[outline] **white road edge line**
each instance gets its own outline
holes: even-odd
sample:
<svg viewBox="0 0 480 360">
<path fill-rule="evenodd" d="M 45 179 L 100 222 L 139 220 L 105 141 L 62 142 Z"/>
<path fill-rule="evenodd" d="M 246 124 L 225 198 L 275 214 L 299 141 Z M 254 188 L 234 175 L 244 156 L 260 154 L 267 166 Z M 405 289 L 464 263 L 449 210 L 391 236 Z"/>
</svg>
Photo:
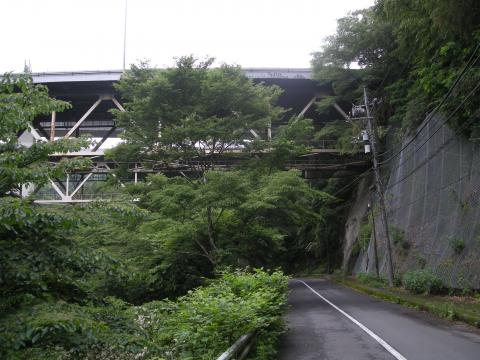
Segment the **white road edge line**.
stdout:
<svg viewBox="0 0 480 360">
<path fill-rule="evenodd" d="M 311 287 L 305 282 L 301 280 L 295 280 L 302 283 L 315 294 L 347 318 L 358 326 L 370 336 L 374 339 L 391 354 L 398 360 L 408 360 L 390 345 L 375 333 L 368 328 L 357 320 L 341 309 L 323 296 Z"/>
</svg>

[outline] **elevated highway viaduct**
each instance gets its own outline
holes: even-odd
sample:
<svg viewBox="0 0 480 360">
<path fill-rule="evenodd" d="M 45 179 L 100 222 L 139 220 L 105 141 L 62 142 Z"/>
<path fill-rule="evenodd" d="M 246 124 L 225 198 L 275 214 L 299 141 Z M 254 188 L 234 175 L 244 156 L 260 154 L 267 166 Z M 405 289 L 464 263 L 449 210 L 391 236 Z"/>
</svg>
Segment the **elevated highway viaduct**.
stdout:
<svg viewBox="0 0 480 360">
<path fill-rule="evenodd" d="M 63 112 L 35 118 L 32 129 L 21 134 L 20 141 L 26 145 L 36 141 L 52 141 L 57 138 L 87 135 L 94 138 L 96 143 L 90 148 L 77 153 L 67 154 L 58 154 L 52 157 L 53 162 L 67 156 L 83 156 L 92 159 L 93 169 L 69 175 L 66 179 L 52 179 L 49 189 L 40 191 L 39 195 L 45 198 L 39 201 L 54 202 L 75 202 L 90 201 L 91 197 L 86 195 L 85 190 L 92 182 L 105 180 L 107 175 L 117 164 L 104 160 L 104 150 L 113 146 L 119 142 L 119 135 L 122 130 L 116 126 L 115 120 L 109 110 L 113 108 L 123 110 L 122 99 L 114 87 L 114 83 L 120 80 L 123 71 L 109 71 L 55 72 L 32 74 L 34 83 L 46 85 L 52 97 L 70 102 L 71 108 Z M 329 119 L 322 118 L 316 113 L 314 104 L 316 100 L 328 95 L 330 89 L 318 85 L 312 78 L 311 69 L 245 68 L 245 74 L 255 82 L 279 86 L 284 90 L 279 100 L 279 105 L 289 110 L 285 117 L 301 115 L 313 119 L 316 129 L 321 128 Z M 358 172 L 364 170 L 370 164 L 366 157 L 361 154 L 347 157 L 340 155 L 333 142 L 321 141 L 314 145 L 315 149 L 308 155 L 292 160 L 287 167 L 300 169 L 305 177 L 310 178 L 327 177 Z M 128 164 L 132 176 L 131 181 L 138 181 L 146 173 L 156 172 L 173 173 L 186 170 L 184 164 L 159 165 L 146 167 L 140 164 Z M 218 167 L 229 168 L 235 165 L 238 159 L 227 161 L 219 160 Z M 257 136 L 266 138 L 272 134 L 266 129 Z M 24 195 L 34 190 L 25 188 Z M 335 119 L 339 118 L 338 113 L 334 113 Z"/>
</svg>

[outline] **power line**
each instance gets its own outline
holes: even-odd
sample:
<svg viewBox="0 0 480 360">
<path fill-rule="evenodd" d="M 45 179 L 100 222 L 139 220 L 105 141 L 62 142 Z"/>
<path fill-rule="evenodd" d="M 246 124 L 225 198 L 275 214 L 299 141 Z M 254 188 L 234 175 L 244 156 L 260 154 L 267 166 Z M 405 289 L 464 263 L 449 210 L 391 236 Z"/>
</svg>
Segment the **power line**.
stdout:
<svg viewBox="0 0 480 360">
<path fill-rule="evenodd" d="M 438 128 L 417 148 L 405 159 L 400 163 L 396 166 L 398 167 L 402 166 L 405 163 L 415 155 L 433 136 L 446 125 L 451 118 L 462 108 L 465 103 L 480 87 L 480 83 L 478 83 L 462 101 L 457 107 L 457 108 L 450 113 L 446 119 L 440 126 L 439 128 Z M 384 167 L 387 165 L 383 165 L 380 167 Z"/>
<path fill-rule="evenodd" d="M 373 170 L 373 168 L 369 168 L 369 169 L 359 175 L 353 180 L 351 182 L 344 186 L 340 189 L 335 192 L 332 196 L 335 197 L 342 192 L 355 184 L 365 176 Z"/>
<path fill-rule="evenodd" d="M 437 105 L 431 113 L 427 117 L 424 123 L 412 138 L 397 152 L 393 155 L 387 159 L 378 164 L 384 164 L 390 161 L 396 157 L 401 154 L 401 152 L 407 148 L 421 132 L 429 123 L 438 110 L 443 106 L 450 96 L 454 89 L 458 83 L 463 77 L 466 72 L 475 64 L 480 57 L 480 55 L 472 62 L 474 57 L 480 48 L 480 43 L 479 43 L 470 57 L 468 61 L 447 92 L 444 96 L 439 105 Z"/>
<path fill-rule="evenodd" d="M 471 116 L 469 120 L 464 123 L 450 138 L 446 141 L 432 154 L 426 159 L 423 161 L 417 166 L 407 175 L 398 181 L 390 185 L 385 189 L 388 190 L 392 188 L 400 183 L 404 181 L 425 165 L 434 157 L 446 146 L 453 140 L 455 139 L 458 134 L 462 130 L 472 122 L 475 120 L 479 113 L 479 111 L 476 112 L 476 113 Z"/>
<path fill-rule="evenodd" d="M 427 197 L 440 193 L 451 186 L 456 184 L 460 182 L 473 174 L 470 170 L 469 172 L 456 180 L 442 187 L 436 189 L 414 200 L 407 204 L 394 208 L 388 209 L 389 213 L 400 209 L 406 207 L 410 206 L 419 201 Z"/>
<path fill-rule="evenodd" d="M 370 112 L 369 105 L 368 96 L 365 86 L 363 90 L 364 98 L 364 103 L 366 114 L 367 126 L 366 130 L 367 136 L 370 140 L 370 146 L 372 154 L 373 166 L 373 170 L 375 178 L 375 185 L 379 200 L 381 222 L 385 238 L 385 250 L 387 266 L 387 273 L 389 286 L 393 287 L 394 277 L 393 260 L 392 255 L 391 246 L 385 200 L 384 188 L 380 173 L 377 149 L 376 129 L 373 125 L 373 117 L 370 116 Z"/>
</svg>

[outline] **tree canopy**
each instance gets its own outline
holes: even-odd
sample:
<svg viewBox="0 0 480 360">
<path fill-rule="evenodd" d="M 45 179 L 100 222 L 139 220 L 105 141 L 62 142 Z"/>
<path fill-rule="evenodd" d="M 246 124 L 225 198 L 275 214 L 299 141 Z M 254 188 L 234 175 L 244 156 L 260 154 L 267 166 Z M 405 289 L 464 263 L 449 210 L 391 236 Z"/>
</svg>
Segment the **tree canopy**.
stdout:
<svg viewBox="0 0 480 360">
<path fill-rule="evenodd" d="M 21 191 L 21 186 L 31 183 L 37 185 L 42 185 L 51 177 L 60 175 L 72 168 L 80 166 L 82 162 L 76 160 L 70 161 L 63 161 L 57 164 L 48 162 L 48 156 L 56 152 L 61 153 L 79 150 L 87 144 L 86 139 L 60 140 L 54 142 L 36 141 L 30 147 L 19 145 L 19 135 L 25 131 L 30 131 L 33 119 L 37 116 L 62 111 L 69 107 L 68 103 L 58 100 L 49 97 L 47 87 L 39 85 L 34 85 L 31 77 L 24 75 L 17 75 L 5 74 L 0 80 L 0 164 L 0 197 L 10 196 Z"/>
<path fill-rule="evenodd" d="M 257 359 L 272 359 L 275 355 L 274 342 L 282 330 L 281 313 L 285 300 L 286 278 L 279 274 L 248 270 L 259 266 L 272 270 L 278 267 L 291 271 L 312 265 L 339 249 L 325 244 L 322 230 L 327 227 L 325 204 L 333 200 L 327 194 L 314 188 L 296 171 L 285 171 L 287 160 L 307 150 L 313 134 L 312 120 L 296 118 L 283 119 L 284 110 L 275 104 L 281 90 L 252 82 L 235 66 L 211 67 L 211 61 L 201 62 L 188 57 L 179 59 L 175 67 L 167 70 L 152 69 L 142 64 L 131 68 L 117 86 L 125 101 L 126 112 L 114 112 L 119 125 L 125 129 L 123 142 L 108 155 L 122 163 L 195 163 L 190 174 L 151 175 L 138 184 L 126 184 L 123 196 L 111 201 L 69 207 L 39 206 L 17 196 L 22 185 L 32 183 L 38 186 L 83 164 L 77 160 L 51 164 L 48 159 L 50 153 L 79 150 L 88 141 L 72 139 L 34 142 L 30 148 L 18 143 L 17 133 L 31 126 L 35 116 L 68 108 L 66 103 L 50 98 L 45 87 L 34 85 L 29 77 L 5 77 L 0 90 L 1 128 L 5 130 L 0 141 L 0 155 L 5 164 L 0 177 L 3 193 L 0 197 L 0 282 L 2 289 L 0 308 L 5 315 L 0 320 L 0 356 L 11 358 L 110 358 L 115 359 L 156 358 L 174 354 L 180 358 L 210 358 L 243 332 L 258 328 Z M 241 165 L 229 171 L 216 170 L 214 160 L 234 148 L 234 156 L 243 157 Z M 217 347 L 199 345 L 198 338 L 219 343 Z M 267 138 L 267 129 L 273 122 L 276 126 L 273 139 Z M 191 324 L 192 313 L 209 325 Z M 235 317 L 225 313 L 225 306 L 235 312 Z M 223 279 L 211 282 L 220 272 Z M 247 268 L 233 273 L 229 268 Z"/>
<path fill-rule="evenodd" d="M 177 293 L 197 282 L 200 275 L 212 274 L 215 269 L 224 266 L 285 266 L 307 249 L 311 233 L 319 232 L 324 220 L 321 205 L 332 200 L 324 193 L 314 189 L 295 171 L 285 172 L 284 163 L 308 148 L 308 140 L 314 134 L 311 120 L 298 118 L 284 119 L 285 110 L 275 105 L 280 92 L 277 87 L 254 83 L 244 75 L 240 68 L 226 65 L 211 69 L 211 61 L 200 62 L 190 57 L 178 59 L 175 67 L 165 70 L 152 69 L 142 64 L 133 67 L 119 83 L 118 88 L 125 100 L 125 112 L 114 112 L 122 126 L 126 126 L 125 143 L 112 151 L 108 156 L 125 161 L 138 161 L 148 165 L 149 160 L 169 162 L 181 160 L 201 165 L 193 175 L 185 174 L 167 177 L 163 175 L 151 176 L 142 184 L 128 186 L 127 190 L 150 215 L 136 231 L 136 238 L 146 239 L 157 249 L 156 264 L 158 287 L 155 291 Z M 232 147 L 237 149 L 236 155 L 245 158 L 238 167 L 229 171 L 215 171 L 214 160 Z M 272 140 L 267 138 L 266 129 L 273 123 L 277 126 Z M 323 240 L 317 237 L 318 248 Z"/>
<path fill-rule="evenodd" d="M 283 110 L 275 104 L 281 92 L 279 88 L 256 85 L 244 75 L 238 66 L 223 65 L 217 68 L 211 68 L 212 59 L 201 62 L 192 57 L 183 57 L 178 59 L 175 67 L 166 70 L 152 69 L 146 64 L 134 65 L 122 78 L 116 86 L 125 102 L 125 112 L 114 111 L 119 125 L 125 130 L 122 136 L 127 142 L 116 150 L 116 156 L 123 154 L 132 154 L 131 159 L 145 159 L 167 161 L 195 159 L 204 168 L 211 168 L 212 164 L 206 159 L 214 155 L 220 155 L 229 149 L 248 146 L 254 138 L 252 131 L 265 138 L 267 127 L 273 122 L 278 121 Z"/>
<path fill-rule="evenodd" d="M 439 103 L 471 57 L 480 41 L 480 4 L 474 0 L 454 2 L 447 0 L 415 1 L 377 0 L 374 6 L 353 12 L 338 21 L 337 32 L 328 38 L 322 49 L 314 54 L 312 62 L 316 79 L 321 82 L 331 84 L 333 91 L 333 99 L 327 98 L 319 106 L 320 111 L 325 111 L 334 99 L 346 108 L 360 101 L 362 86 L 369 87 L 377 101 L 376 114 L 380 124 L 386 126 L 401 127 L 401 133 L 413 128 L 423 121 L 426 113 L 433 110 Z M 468 94 L 480 80 L 478 60 L 466 73 L 441 111 L 448 115 Z M 450 125 L 470 138 L 477 138 L 478 126 L 467 121 L 479 104 L 478 97 L 471 97 L 456 116 L 450 120 Z"/>
</svg>

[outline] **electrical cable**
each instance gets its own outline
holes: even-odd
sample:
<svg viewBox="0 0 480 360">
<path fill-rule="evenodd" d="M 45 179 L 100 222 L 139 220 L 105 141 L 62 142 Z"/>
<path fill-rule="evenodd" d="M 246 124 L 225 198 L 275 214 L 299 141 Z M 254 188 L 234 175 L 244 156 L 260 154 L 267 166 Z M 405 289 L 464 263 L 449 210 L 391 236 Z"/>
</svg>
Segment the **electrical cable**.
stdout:
<svg viewBox="0 0 480 360">
<path fill-rule="evenodd" d="M 480 87 L 480 82 L 479 82 L 462 101 L 457 108 L 453 110 L 443 122 L 437 130 L 436 130 L 417 148 L 407 157 L 400 163 L 395 166 L 400 167 L 415 155 L 434 135 L 445 126 L 452 117 L 462 108 L 465 103 Z M 380 165 L 380 168 L 386 167 L 386 165 Z"/>
<path fill-rule="evenodd" d="M 373 168 L 369 168 L 369 169 L 359 175 L 352 181 L 335 192 L 332 196 L 335 197 L 339 194 L 341 193 L 348 188 L 353 185 L 363 177 L 373 170 Z"/>
<path fill-rule="evenodd" d="M 406 144 L 402 146 L 402 148 L 393 155 L 387 159 L 379 163 L 379 165 L 386 163 L 390 161 L 396 157 L 412 143 L 413 141 L 429 123 L 438 110 L 443 106 L 450 96 L 454 89 L 458 83 L 463 77 L 466 72 L 475 64 L 480 57 L 480 55 L 472 62 L 474 57 L 480 48 L 480 43 L 479 43 L 470 57 L 468 61 L 447 92 L 444 96 L 439 105 L 437 105 L 431 113 L 427 117 L 422 126 L 418 129 L 416 133 Z"/>
<path fill-rule="evenodd" d="M 454 181 L 444 186 L 437 189 L 431 191 L 407 204 L 394 208 L 390 209 L 386 209 L 390 212 L 392 212 L 400 209 L 406 207 L 410 206 L 419 201 L 427 197 L 440 193 L 449 187 L 458 183 L 473 174 L 470 170 L 468 173 Z"/>
<path fill-rule="evenodd" d="M 417 48 L 413 47 L 412 48 L 409 54 L 408 59 L 404 64 L 399 74 L 403 75 L 408 65 L 410 65 L 410 62 L 416 49 Z M 387 77 L 391 71 L 391 69 L 389 69 L 384 77 L 381 82 L 379 86 L 378 85 L 374 91 L 374 93 L 378 91 L 385 81 Z M 395 150 L 393 147 L 383 152 L 379 153 L 378 156 L 383 156 L 389 153 L 394 151 Z"/>
<path fill-rule="evenodd" d="M 385 190 L 388 190 L 399 184 L 404 181 L 412 175 L 419 169 L 425 165 L 434 157 L 439 154 L 440 151 L 453 140 L 456 138 L 456 137 L 460 132 L 462 130 L 472 122 L 479 116 L 480 112 L 478 110 L 476 113 L 471 116 L 469 120 L 464 123 L 450 138 L 446 141 L 432 154 L 413 169 L 410 173 L 394 183 L 388 186 Z"/>
</svg>

